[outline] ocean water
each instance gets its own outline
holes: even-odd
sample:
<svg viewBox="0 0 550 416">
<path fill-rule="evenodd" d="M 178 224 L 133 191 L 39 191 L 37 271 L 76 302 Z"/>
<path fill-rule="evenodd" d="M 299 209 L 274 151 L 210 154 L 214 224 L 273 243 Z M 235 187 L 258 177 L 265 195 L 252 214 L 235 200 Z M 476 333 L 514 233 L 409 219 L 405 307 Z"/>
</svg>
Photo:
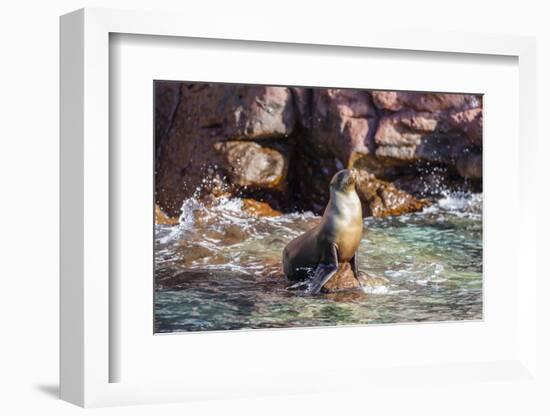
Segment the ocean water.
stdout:
<svg viewBox="0 0 550 416">
<path fill-rule="evenodd" d="M 394 217 L 364 219 L 364 232 L 360 248 L 359 270 L 370 275 L 387 277 L 387 284 L 369 288 L 308 296 L 298 291 L 290 290 L 281 268 L 281 254 L 284 247 L 291 239 L 318 223 L 320 218 L 310 213 L 295 213 L 269 218 L 255 218 L 242 211 L 242 202 L 238 198 L 223 200 L 214 207 L 207 208 L 193 198 L 184 202 L 179 226 L 155 225 L 155 299 L 154 303 L 155 333 L 225 330 L 379 324 L 438 321 L 478 320 L 482 318 L 482 194 L 449 193 L 423 212 Z"/>
</svg>

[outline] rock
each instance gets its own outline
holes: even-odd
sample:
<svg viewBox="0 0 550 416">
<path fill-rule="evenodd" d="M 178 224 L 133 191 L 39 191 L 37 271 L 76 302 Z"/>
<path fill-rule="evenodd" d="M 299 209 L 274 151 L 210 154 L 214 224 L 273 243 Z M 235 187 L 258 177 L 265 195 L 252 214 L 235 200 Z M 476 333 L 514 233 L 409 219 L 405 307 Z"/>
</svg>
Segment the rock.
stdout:
<svg viewBox="0 0 550 416">
<path fill-rule="evenodd" d="M 374 138 L 376 145 L 376 156 L 410 161 L 451 162 L 451 147 L 454 143 L 449 143 L 450 136 L 446 134 L 439 134 L 441 129 L 441 115 L 438 113 L 416 112 L 412 110 L 404 110 L 384 117 L 380 120 L 379 127 Z"/>
<path fill-rule="evenodd" d="M 158 225 L 176 225 L 179 223 L 178 218 L 170 217 L 165 214 L 157 204 L 155 204 L 155 224 Z"/>
<path fill-rule="evenodd" d="M 278 210 L 309 210 L 321 214 L 328 200 L 330 179 L 335 172 L 346 167 L 354 167 L 371 175 L 360 192 L 364 205 L 364 215 L 392 215 L 419 210 L 425 205 L 423 201 L 413 197 L 405 188 L 421 190 L 417 178 L 423 182 L 432 169 L 444 169 L 447 177 L 480 189 L 482 170 L 482 95 L 354 90 L 327 88 L 282 87 L 170 82 L 156 82 L 155 87 L 156 203 L 170 217 L 176 217 L 184 200 L 192 196 L 207 202 L 220 196 L 252 198 Z M 431 192 L 420 191 L 423 195 L 430 196 Z M 407 185 L 402 188 L 391 183 Z"/>
<path fill-rule="evenodd" d="M 438 119 L 433 113 L 421 112 L 415 112 L 410 109 L 381 118 L 379 125 L 375 135 L 374 140 L 378 148 L 387 146 L 392 147 L 411 147 L 420 145 L 424 136 L 435 131 L 438 125 Z"/>
<path fill-rule="evenodd" d="M 391 215 L 400 215 L 406 213 L 421 211 L 425 207 L 429 205 L 428 200 L 421 200 L 397 188 L 392 184 L 378 179 L 373 175 L 365 171 L 359 171 L 359 178 L 356 186 L 358 195 L 362 202 L 363 208 L 363 216 L 385 217 Z"/>
<path fill-rule="evenodd" d="M 464 177 L 459 174 L 466 174 L 465 171 L 457 172 L 451 172 L 447 169 L 429 168 L 415 173 L 402 175 L 392 182 L 395 187 L 414 196 L 420 200 L 427 198 L 432 201 L 437 200 L 445 196 L 447 191 L 469 193 L 467 192 L 477 193 L 482 192 L 482 188 L 481 177 L 476 178 L 474 173 L 470 173 L 468 178 L 473 180 L 464 181 Z M 458 160 L 457 166 L 464 162 Z"/>
<path fill-rule="evenodd" d="M 310 98 L 302 91 L 302 101 L 307 103 L 309 98 L 312 107 L 311 120 L 310 124 L 304 121 L 303 126 L 312 126 L 296 138 L 296 145 L 292 163 L 301 163 L 297 169 L 291 166 L 290 179 L 293 185 L 290 195 L 298 209 L 312 211 L 317 214 L 322 213 L 328 200 L 330 180 L 336 171 L 353 166 L 357 161 L 372 153 L 374 143 L 373 139 L 378 119 L 376 110 L 367 91 L 338 89 L 314 89 Z M 309 114 L 306 110 L 301 110 L 301 114 Z"/>
<path fill-rule="evenodd" d="M 319 157 L 335 157 L 346 167 L 351 167 L 357 159 L 373 151 L 373 139 L 376 128 L 377 115 L 368 92 L 361 90 L 331 89 L 313 89 L 313 110 L 311 126 L 310 144 Z"/>
<path fill-rule="evenodd" d="M 313 104 L 313 90 L 310 88 L 295 88 L 290 89 L 292 94 L 297 115 L 297 120 L 300 126 L 305 129 L 310 129 L 311 127 Z"/>
<path fill-rule="evenodd" d="M 388 91 L 373 91 L 372 96 L 374 104 L 381 109 L 393 111 L 399 111 L 405 109 L 411 109 L 422 112 L 434 112 L 449 109 L 455 109 L 476 108 L 481 106 L 481 96 L 477 95 L 463 94 L 437 93 L 404 92 Z"/>
<path fill-rule="evenodd" d="M 473 108 L 462 111 L 453 112 L 449 114 L 448 122 L 453 129 L 464 132 L 469 139 L 472 145 L 482 147 L 482 108 Z"/>
<path fill-rule="evenodd" d="M 479 159 L 472 156 L 464 157 L 470 153 L 481 154 L 482 136 L 482 98 L 478 95 L 397 92 L 376 91 L 372 93 L 374 103 L 380 108 L 386 110 L 386 114 L 381 118 L 374 140 L 376 148 L 375 153 L 377 158 L 402 161 L 404 166 L 416 163 L 434 163 L 447 166 L 466 178 L 481 179 L 481 173 Z"/>
<path fill-rule="evenodd" d="M 446 166 L 466 179 L 481 179 L 481 162 L 480 157 L 482 142 L 482 99 L 481 95 L 374 91 L 372 95 L 374 103 L 386 112 L 379 123 L 374 139 L 376 149 L 375 154 L 377 158 L 403 161 L 402 166 L 423 163 L 433 163 Z"/>
<path fill-rule="evenodd" d="M 295 165 L 289 172 L 291 187 L 289 191 L 292 206 L 297 210 L 304 211 L 310 211 L 321 216 L 325 208 L 330 195 L 329 186 L 332 177 L 338 170 L 343 169 L 343 164 L 335 158 L 319 158 L 304 152 L 304 149 L 298 149 L 295 155 L 293 161 L 300 160 L 300 165 L 298 170 Z"/>
<path fill-rule="evenodd" d="M 289 88 L 281 87 L 264 87 L 250 86 L 244 88 L 244 92 L 236 94 L 242 102 L 235 108 L 234 113 L 236 125 L 239 126 L 238 131 L 238 137 L 257 139 L 267 137 L 271 138 L 276 137 L 288 137 L 293 131 L 296 119 L 291 93 Z"/>
<path fill-rule="evenodd" d="M 370 173 L 371 164 L 365 163 L 370 157 L 360 159 L 361 164 L 356 164 L 356 168 L 360 174 L 357 186 L 357 192 L 362 202 L 364 217 L 373 216 L 380 217 L 420 211 L 430 203 L 426 200 L 417 198 L 409 193 L 398 188 L 388 181 L 378 179 L 374 174 Z M 291 193 L 294 197 L 299 199 L 303 209 L 309 210 L 319 215 L 323 212 L 329 197 L 329 184 L 333 174 L 343 167 L 331 159 L 306 160 L 302 158 L 303 175 L 295 180 L 296 189 L 292 189 Z M 394 164 L 394 158 L 382 163 L 380 158 L 374 158 L 384 166 L 379 168 L 380 172 L 386 172 L 394 170 L 398 173 L 403 164 Z"/>
<path fill-rule="evenodd" d="M 247 139 L 256 139 L 280 137 L 287 137 L 292 133 L 296 120 L 296 115 L 292 96 L 290 88 L 225 84 L 182 84 L 181 102 L 185 104 L 183 114 L 177 114 L 178 119 L 184 124 L 185 131 L 200 135 L 208 135 L 228 140 Z"/>
<path fill-rule="evenodd" d="M 476 108 L 462 111 L 442 111 L 433 113 L 404 110 L 384 116 L 380 121 L 379 126 L 374 138 L 377 147 L 375 152 L 376 158 L 385 158 L 407 162 L 402 165 L 416 163 L 434 163 L 448 166 L 460 173 L 465 171 L 457 166 L 458 160 L 468 153 L 481 153 L 481 109 Z M 470 173 L 468 177 L 472 178 L 476 176 Z"/>
<path fill-rule="evenodd" d="M 414 169 L 408 161 L 404 161 L 400 159 L 388 157 L 381 157 L 371 154 L 359 159 L 354 165 L 354 169 L 365 171 L 376 176 L 376 178 L 391 182 L 396 178 L 404 175 L 410 170 Z"/>
<path fill-rule="evenodd" d="M 173 117 L 179 103 L 181 85 L 179 82 L 163 81 L 155 81 L 154 85 L 155 91 L 155 149 L 158 155 L 158 153 L 161 141 L 164 139 L 172 123 Z"/>
<path fill-rule="evenodd" d="M 293 98 L 289 88 L 220 84 L 202 84 L 180 83 L 180 102 L 174 114 L 170 129 L 160 144 L 156 164 L 156 201 L 165 212 L 173 216 L 177 215 L 183 201 L 192 196 L 209 194 L 210 181 L 217 176 L 223 177 L 224 172 L 235 181 L 235 188 L 230 192 L 237 193 L 240 186 L 252 186 L 282 189 L 286 186 L 286 173 L 288 168 L 284 144 L 269 147 L 254 143 L 247 145 L 240 142 L 253 140 L 263 142 L 266 138 L 271 145 L 274 140 L 285 142 L 294 129 L 296 118 Z M 246 167 L 238 165 L 239 156 L 243 158 Z M 224 145 L 219 144 L 226 141 L 235 141 L 240 143 Z"/>
<path fill-rule="evenodd" d="M 286 184 L 286 176 L 288 168 L 288 159 L 284 151 L 274 148 L 263 146 L 255 142 L 245 141 L 229 141 L 214 144 L 214 148 L 219 152 L 221 160 L 221 167 L 229 178 L 232 184 L 243 187 L 277 189 L 282 190 Z"/>
<path fill-rule="evenodd" d="M 387 278 L 361 272 L 359 274 L 359 280 L 356 279 L 351 268 L 351 264 L 346 262 L 344 263 L 340 263 L 337 273 L 323 286 L 322 291 L 324 293 L 334 293 L 336 292 L 353 290 L 361 288 L 366 288 L 368 291 L 386 285 L 390 282 Z"/>
<path fill-rule="evenodd" d="M 250 215 L 258 217 L 273 217 L 283 215 L 280 211 L 273 209 L 268 203 L 259 201 L 249 198 L 242 198 L 243 210 Z M 279 259 L 277 259 L 277 264 L 279 263 Z"/>
<path fill-rule="evenodd" d="M 459 174 L 463 177 L 469 179 L 478 179 L 478 180 L 482 178 L 482 157 L 480 154 L 470 153 L 468 152 L 458 159 L 456 163 L 456 168 Z"/>
<path fill-rule="evenodd" d="M 392 183 L 395 187 L 418 198 L 424 198 L 428 197 L 433 198 L 437 198 L 441 196 L 441 191 L 446 188 L 449 181 L 446 172 L 430 171 L 429 172 L 420 174 L 401 175 L 394 181 Z"/>
<path fill-rule="evenodd" d="M 340 291 L 345 290 L 350 290 L 360 288 L 360 285 L 358 281 L 355 277 L 351 268 L 350 264 L 346 262 L 347 263 L 340 263 L 338 270 L 334 276 L 323 286 L 322 291 L 323 293 L 327 293 Z"/>
<path fill-rule="evenodd" d="M 420 145 L 416 146 L 413 160 L 417 162 L 422 162 L 433 163 L 441 165 L 445 165 L 454 169 L 456 164 L 457 158 L 461 157 L 468 148 L 468 138 L 459 132 L 447 132 L 445 133 L 439 132 L 432 135 L 428 135 L 424 137 Z"/>
</svg>

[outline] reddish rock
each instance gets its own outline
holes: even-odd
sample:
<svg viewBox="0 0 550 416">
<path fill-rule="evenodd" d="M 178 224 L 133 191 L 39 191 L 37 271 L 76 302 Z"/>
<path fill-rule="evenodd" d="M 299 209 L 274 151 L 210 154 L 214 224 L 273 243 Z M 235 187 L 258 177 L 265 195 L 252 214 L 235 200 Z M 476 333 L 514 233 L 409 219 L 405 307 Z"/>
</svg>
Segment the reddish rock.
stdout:
<svg viewBox="0 0 550 416">
<path fill-rule="evenodd" d="M 405 109 L 411 109 L 422 112 L 433 112 L 450 109 L 462 109 L 478 107 L 481 105 L 481 96 L 477 95 L 465 94 L 435 93 L 406 92 L 386 91 L 373 91 L 372 94 L 373 101 L 378 108 L 393 111 L 399 111 Z"/>
<path fill-rule="evenodd" d="M 407 110 L 398 113 L 392 114 L 381 119 L 374 137 L 374 140 L 377 146 L 390 146 L 395 147 L 412 146 L 416 146 L 420 144 L 422 139 L 426 134 L 434 132 L 438 125 L 438 117 L 432 113 L 423 112 L 419 113 L 411 110 Z"/>
<path fill-rule="evenodd" d="M 233 113 L 233 118 L 228 118 L 236 123 L 236 138 L 251 138 L 255 139 L 281 137 L 288 137 L 293 131 L 296 119 L 291 93 L 289 88 L 279 87 L 244 87 L 241 91 L 237 91 L 238 104 L 234 104 Z"/>
<path fill-rule="evenodd" d="M 360 159 L 354 164 L 354 168 L 360 171 L 365 171 L 375 176 L 375 177 L 383 180 L 392 181 L 397 177 L 403 176 L 403 170 L 409 166 L 409 162 L 394 158 L 376 156 L 375 154 L 371 154 Z"/>
<path fill-rule="evenodd" d="M 412 110 L 406 110 L 388 115 L 382 118 L 375 136 L 376 149 L 375 153 L 377 157 L 414 161 L 418 160 L 425 161 L 450 163 L 452 148 L 456 143 L 449 141 L 457 136 L 447 134 L 447 124 L 448 116 L 443 113 L 416 112 Z M 463 146 L 464 141 L 459 139 L 457 143 Z"/>
<path fill-rule="evenodd" d="M 249 198 L 242 198 L 243 210 L 250 215 L 258 217 L 273 217 L 283 215 L 280 211 L 273 209 L 268 203 L 259 201 Z M 277 265 L 279 261 L 277 258 Z"/>
<path fill-rule="evenodd" d="M 472 145 L 482 147 L 482 123 L 483 121 L 482 108 L 473 108 L 467 110 L 454 112 L 449 114 L 448 122 L 451 128 L 465 133 L 469 139 Z"/>
<path fill-rule="evenodd" d="M 481 179 L 481 167 L 480 158 L 472 155 L 481 154 L 482 138 L 482 97 L 478 95 L 374 91 L 372 95 L 374 103 L 385 112 L 379 123 L 374 139 L 377 162 L 370 161 L 376 168 L 376 172 L 387 172 L 393 161 L 401 161 L 401 167 L 406 168 L 416 163 L 434 163 L 450 167 L 453 172 L 470 179 Z"/>
<path fill-rule="evenodd" d="M 358 195 L 362 202 L 364 216 L 382 217 L 420 211 L 425 207 L 429 205 L 428 201 L 419 199 L 397 188 L 391 183 L 377 179 L 375 176 L 365 171 L 359 171 L 359 178 L 356 187 Z"/>
<path fill-rule="evenodd" d="M 163 212 L 172 217 L 178 216 L 182 201 L 195 195 L 205 203 L 222 195 L 248 197 L 263 201 L 278 209 L 310 210 L 321 214 L 328 200 L 330 179 L 337 170 L 352 166 L 370 176 L 360 189 L 365 215 L 395 215 L 420 209 L 424 203 L 392 185 L 406 178 L 422 176 L 422 185 L 433 166 L 450 172 L 448 176 L 465 183 L 480 183 L 482 171 L 482 97 L 478 95 L 327 89 L 165 82 L 156 82 L 155 86 L 156 200 Z M 407 178 L 413 189 L 420 188 Z M 474 179 L 465 182 L 462 178 Z"/>
<path fill-rule="evenodd" d="M 283 153 L 255 144 L 248 146 L 243 144 L 222 146 L 218 143 L 230 140 L 256 140 L 260 142 L 265 139 L 283 141 L 292 133 L 296 122 L 296 116 L 290 88 L 234 85 L 226 84 L 195 84 L 181 83 L 180 103 L 174 115 L 169 132 L 159 146 L 156 170 L 156 201 L 168 215 L 177 215 L 183 201 L 196 194 L 198 190 L 205 194 L 209 193 L 208 187 L 211 179 L 226 172 L 236 181 L 235 186 L 283 187 L 287 168 L 287 164 Z M 245 172 L 246 168 L 241 168 L 233 156 L 240 154 L 252 172 Z M 233 160 L 234 166 L 228 166 L 228 160 Z"/>
<path fill-rule="evenodd" d="M 175 225 L 179 223 L 178 218 L 172 217 L 167 216 L 161 209 L 158 205 L 155 204 L 155 224 L 158 225 Z"/>
<path fill-rule="evenodd" d="M 357 159 L 371 152 L 377 120 L 377 115 L 368 92 L 360 90 L 332 89 L 314 89 L 313 94 L 313 110 L 310 143 L 320 156 L 336 157 L 344 166 L 352 166 Z"/>
<path fill-rule="evenodd" d="M 355 277 L 350 264 L 346 262 L 347 263 L 340 263 L 337 273 L 323 286 L 322 291 L 324 293 L 333 293 L 358 289 L 362 287 L 368 289 L 372 289 L 389 284 L 390 282 L 387 278 L 364 273 L 360 271 L 359 274 L 359 280 Z"/>
<path fill-rule="evenodd" d="M 404 110 L 384 116 L 380 121 L 379 126 L 374 139 L 376 146 L 375 154 L 377 158 L 399 160 L 410 163 L 419 162 L 433 162 L 450 166 L 460 174 L 464 173 L 466 169 L 459 169 L 457 165 L 458 161 L 468 154 L 481 152 L 482 129 L 482 110 L 478 108 L 458 111 L 441 111 L 433 113 L 410 110 Z M 469 173 L 467 177 L 472 178 L 477 177 Z"/>
<path fill-rule="evenodd" d="M 178 130 L 184 128 L 184 133 L 215 136 L 221 139 L 231 140 L 242 139 L 254 139 L 286 137 L 292 133 L 295 124 L 296 116 L 293 101 L 290 89 L 285 87 L 273 87 L 221 84 L 182 84 L 181 93 L 182 110 L 177 113 Z"/>
<path fill-rule="evenodd" d="M 360 287 L 359 281 L 355 277 L 351 268 L 350 264 L 346 262 L 347 263 L 340 263 L 338 270 L 334 276 L 323 286 L 322 291 L 323 293 L 338 292 L 336 291 L 349 290 L 356 289 Z"/>
<path fill-rule="evenodd" d="M 214 148 L 219 152 L 222 170 L 226 173 L 231 183 L 240 187 L 246 187 L 264 189 L 277 189 L 282 190 L 286 184 L 286 176 L 288 168 L 288 161 L 285 152 L 277 149 L 263 146 L 255 142 L 245 141 L 230 141 L 214 143 Z"/>
</svg>

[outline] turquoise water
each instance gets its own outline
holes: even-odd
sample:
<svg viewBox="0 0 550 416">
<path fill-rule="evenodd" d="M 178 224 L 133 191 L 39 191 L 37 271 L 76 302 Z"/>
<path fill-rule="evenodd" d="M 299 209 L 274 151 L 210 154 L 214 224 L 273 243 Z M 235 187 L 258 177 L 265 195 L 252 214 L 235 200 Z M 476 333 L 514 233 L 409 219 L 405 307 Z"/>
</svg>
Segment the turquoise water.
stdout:
<svg viewBox="0 0 550 416">
<path fill-rule="evenodd" d="M 424 212 L 396 217 L 365 219 L 363 239 L 360 248 L 359 269 L 371 275 L 384 276 L 390 281 L 386 284 L 361 290 L 306 296 L 299 292 L 287 290 L 289 284 L 282 273 L 280 262 L 281 252 L 286 243 L 318 222 L 319 218 L 309 213 L 284 215 L 272 218 L 255 218 L 243 213 L 240 199 L 223 200 L 218 206 L 206 208 L 192 198 L 184 203 L 180 224 L 176 226 L 157 225 L 155 229 L 155 332 L 166 332 L 377 324 L 436 321 L 471 320 L 482 319 L 482 194 L 449 194 Z"/>
</svg>

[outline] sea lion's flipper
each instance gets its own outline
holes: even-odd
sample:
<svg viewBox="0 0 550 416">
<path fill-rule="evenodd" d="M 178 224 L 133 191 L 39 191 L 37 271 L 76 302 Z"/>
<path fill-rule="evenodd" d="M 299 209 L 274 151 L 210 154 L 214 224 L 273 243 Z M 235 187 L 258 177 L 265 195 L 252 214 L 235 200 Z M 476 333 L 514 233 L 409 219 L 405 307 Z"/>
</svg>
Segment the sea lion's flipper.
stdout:
<svg viewBox="0 0 550 416">
<path fill-rule="evenodd" d="M 319 293 L 324 284 L 328 282 L 334 275 L 338 269 L 338 260 L 336 247 L 333 244 L 328 251 L 325 259 L 326 263 L 320 263 L 315 270 L 314 276 L 309 283 L 308 288 L 306 292 L 309 294 L 315 294 Z"/>
<path fill-rule="evenodd" d="M 314 276 L 310 282 L 306 293 L 311 294 L 318 294 L 323 286 L 330 280 L 337 271 L 338 267 L 333 265 L 319 264 L 316 269 Z"/>
<path fill-rule="evenodd" d="M 350 260 L 350 264 L 355 278 L 359 280 L 358 261 L 358 249 L 355 253 L 354 257 Z"/>
</svg>

